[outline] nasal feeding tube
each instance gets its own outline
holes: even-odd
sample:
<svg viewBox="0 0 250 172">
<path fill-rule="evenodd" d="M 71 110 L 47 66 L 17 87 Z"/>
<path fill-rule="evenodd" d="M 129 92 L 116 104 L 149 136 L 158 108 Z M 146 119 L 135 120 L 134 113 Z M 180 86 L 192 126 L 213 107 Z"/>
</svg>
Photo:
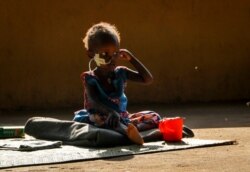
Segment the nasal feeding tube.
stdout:
<svg viewBox="0 0 250 172">
<path fill-rule="evenodd" d="M 94 58 L 92 58 L 89 62 L 89 71 L 92 71 L 91 66 L 92 61 L 94 60 L 95 61 L 97 66 L 106 65 L 111 63 L 112 59 L 112 58 L 107 62 L 106 63 L 105 59 L 101 58 L 99 54 L 95 54 Z"/>
</svg>

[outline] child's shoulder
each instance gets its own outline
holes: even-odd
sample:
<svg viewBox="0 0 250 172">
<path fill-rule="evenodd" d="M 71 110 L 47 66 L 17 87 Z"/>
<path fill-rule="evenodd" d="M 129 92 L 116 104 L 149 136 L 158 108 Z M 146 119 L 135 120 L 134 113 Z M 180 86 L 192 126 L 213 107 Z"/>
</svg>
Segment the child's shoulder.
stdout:
<svg viewBox="0 0 250 172">
<path fill-rule="evenodd" d="M 80 78 L 84 81 L 91 79 L 94 79 L 95 77 L 94 72 L 92 71 L 86 71 L 82 73 L 81 72 Z"/>
<path fill-rule="evenodd" d="M 120 71 L 129 69 L 125 66 L 117 66 L 115 69 L 115 71 Z"/>
<path fill-rule="evenodd" d="M 115 71 L 116 75 L 125 79 L 127 78 L 126 75 L 127 77 L 126 73 L 128 69 L 126 66 L 117 66 L 115 69 Z"/>
</svg>

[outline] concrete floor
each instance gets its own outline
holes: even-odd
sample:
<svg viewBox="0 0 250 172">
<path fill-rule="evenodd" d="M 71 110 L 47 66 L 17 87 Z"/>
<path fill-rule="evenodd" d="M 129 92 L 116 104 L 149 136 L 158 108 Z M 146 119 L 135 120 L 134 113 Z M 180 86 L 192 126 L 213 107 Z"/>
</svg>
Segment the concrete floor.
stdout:
<svg viewBox="0 0 250 172">
<path fill-rule="evenodd" d="M 141 171 L 145 172 L 158 171 L 183 171 L 198 172 L 203 171 L 207 172 L 214 171 L 236 171 L 241 172 L 249 171 L 250 167 L 249 163 L 250 161 L 250 131 L 250 108 L 244 103 L 231 103 L 195 104 L 169 105 L 160 105 L 144 106 L 139 105 L 130 107 L 128 111 L 133 112 L 149 109 L 155 110 L 163 116 L 182 116 L 186 118 L 185 123 L 187 125 L 194 129 L 195 138 L 206 139 L 217 139 L 236 140 L 238 144 L 227 146 L 220 146 L 198 149 L 193 149 L 181 151 L 165 152 L 132 156 L 119 157 L 99 160 L 74 162 L 59 164 L 52 164 L 46 165 L 11 168 L 0 170 L 5 172 L 14 171 L 26 172 L 29 171 L 58 171 L 62 172 L 71 171 L 80 171 L 92 172 L 105 171 L 109 172 L 114 170 L 118 172 L 131 171 Z M 28 118 L 34 116 L 47 116 L 67 120 L 71 120 L 73 116 L 72 113 L 75 110 L 69 109 L 65 110 L 27 111 L 2 111 L 0 114 L 1 120 L 0 125 L 24 125 Z"/>
</svg>

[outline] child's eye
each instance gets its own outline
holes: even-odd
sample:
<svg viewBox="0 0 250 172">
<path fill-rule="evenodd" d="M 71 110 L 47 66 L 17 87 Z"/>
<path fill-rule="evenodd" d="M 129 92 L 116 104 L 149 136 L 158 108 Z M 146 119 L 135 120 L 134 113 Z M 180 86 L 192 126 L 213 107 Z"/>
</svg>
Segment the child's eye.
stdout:
<svg viewBox="0 0 250 172">
<path fill-rule="evenodd" d="M 105 57 L 103 56 L 106 56 L 107 53 L 106 52 L 102 52 L 101 55 L 101 56 Z"/>
<path fill-rule="evenodd" d="M 117 56 L 118 54 L 118 52 L 115 52 L 112 54 L 110 56 L 108 52 L 101 52 L 100 55 L 102 58 L 112 58 Z"/>
<path fill-rule="evenodd" d="M 105 58 L 103 59 L 109 58 L 108 53 L 106 52 L 101 52 L 100 54 L 101 58 Z"/>
</svg>

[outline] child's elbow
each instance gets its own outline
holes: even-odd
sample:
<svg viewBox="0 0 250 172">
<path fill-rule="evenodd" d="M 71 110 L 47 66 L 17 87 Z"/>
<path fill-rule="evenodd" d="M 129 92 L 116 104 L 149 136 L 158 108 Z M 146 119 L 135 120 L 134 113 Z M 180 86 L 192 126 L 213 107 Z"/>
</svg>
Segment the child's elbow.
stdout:
<svg viewBox="0 0 250 172">
<path fill-rule="evenodd" d="M 151 75 L 150 77 L 148 77 L 144 79 L 144 83 L 147 84 L 147 85 L 152 83 L 154 79 L 153 78 Z"/>
</svg>

